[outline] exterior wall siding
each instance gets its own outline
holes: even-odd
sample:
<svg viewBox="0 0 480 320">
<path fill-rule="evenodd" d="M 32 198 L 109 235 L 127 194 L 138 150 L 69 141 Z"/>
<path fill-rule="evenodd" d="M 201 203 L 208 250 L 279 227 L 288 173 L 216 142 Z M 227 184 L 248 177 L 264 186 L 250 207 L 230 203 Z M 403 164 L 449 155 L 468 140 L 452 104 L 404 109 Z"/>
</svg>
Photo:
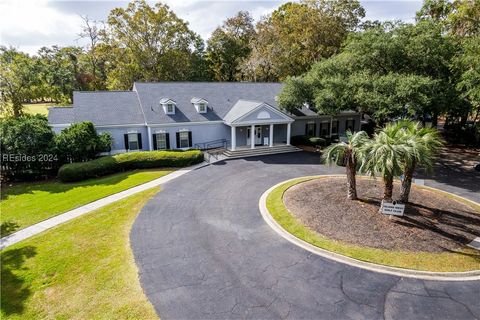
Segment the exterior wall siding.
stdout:
<svg viewBox="0 0 480 320">
<path fill-rule="evenodd" d="M 330 116 L 322 116 L 318 118 L 304 119 L 296 119 L 292 124 L 292 129 L 291 136 L 305 135 L 306 127 L 307 123 L 315 123 L 315 136 L 319 136 L 320 130 L 320 123 L 326 121 L 330 122 Z M 344 135 L 346 130 L 346 124 L 347 120 L 351 119 L 355 120 L 355 131 L 359 131 L 361 123 L 361 118 L 359 114 L 354 114 L 350 115 L 338 115 L 333 117 L 333 121 L 338 120 L 339 122 L 339 135 Z"/>
<path fill-rule="evenodd" d="M 194 125 L 186 123 L 184 124 L 180 124 L 177 126 L 159 126 L 151 127 L 151 133 L 152 135 L 158 131 L 169 133 L 170 143 L 170 149 L 177 149 L 176 133 L 185 130 L 192 132 L 192 149 L 197 144 L 203 144 L 212 141 L 221 139 L 225 139 L 230 142 L 230 127 L 222 123 L 205 124 L 199 125 Z"/>
<path fill-rule="evenodd" d="M 149 150 L 148 141 L 147 128 L 144 126 L 135 127 L 101 127 L 96 129 L 99 134 L 104 132 L 108 132 L 112 135 L 113 141 L 111 153 L 126 152 L 124 140 L 124 134 L 137 132 L 141 134 L 142 142 L 142 150 Z"/>
<path fill-rule="evenodd" d="M 231 131 L 230 127 L 222 123 L 198 124 L 181 123 L 176 126 L 158 126 L 150 127 L 152 134 L 159 132 L 165 132 L 169 133 L 170 145 L 170 149 L 177 149 L 176 133 L 183 130 L 189 130 L 192 134 L 192 149 L 196 145 L 202 145 L 211 141 L 223 139 L 227 139 L 227 147 L 231 147 Z M 142 140 L 142 150 L 149 150 L 149 136 L 147 126 L 133 126 L 129 127 L 97 127 L 97 133 L 108 132 L 112 135 L 113 141 L 112 149 L 111 153 L 118 153 L 125 152 L 124 134 L 136 132 L 141 134 Z M 305 135 L 305 128 L 307 123 L 312 122 L 316 123 L 316 135 L 319 136 L 320 124 L 323 121 L 330 121 L 330 116 L 321 116 L 323 117 L 308 119 L 296 119 L 291 125 L 291 136 Z M 346 127 L 347 120 L 351 119 L 355 119 L 355 131 L 360 130 L 361 120 L 360 115 L 356 114 L 350 115 L 337 115 L 333 119 L 339 119 L 339 135 L 344 135 Z M 273 142 L 276 144 L 286 143 L 287 124 L 275 124 Z M 236 146 L 247 146 L 247 126 L 236 127 Z M 264 137 L 269 137 L 269 125 L 262 125 L 262 136 L 261 140 L 263 145 Z M 53 126 L 54 133 L 58 133 L 67 126 Z"/>
</svg>

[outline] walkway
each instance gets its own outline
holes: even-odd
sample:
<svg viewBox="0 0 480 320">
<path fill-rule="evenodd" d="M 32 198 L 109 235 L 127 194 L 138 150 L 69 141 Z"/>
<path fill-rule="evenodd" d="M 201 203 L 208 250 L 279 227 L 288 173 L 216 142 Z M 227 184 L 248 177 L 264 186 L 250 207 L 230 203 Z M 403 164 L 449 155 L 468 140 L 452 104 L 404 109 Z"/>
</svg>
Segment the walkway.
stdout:
<svg viewBox="0 0 480 320">
<path fill-rule="evenodd" d="M 221 319 L 230 318 L 281 319 L 285 318 L 304 319 L 475 319 L 480 317 L 480 282 L 441 282 L 404 278 L 363 270 L 314 255 L 288 242 L 273 231 L 263 220 L 258 209 L 258 201 L 263 192 L 276 183 L 293 177 L 343 172 L 343 168 L 328 169 L 318 164 L 318 157 L 302 153 L 288 154 L 223 161 L 191 172 L 167 184 L 144 208 L 135 222 L 131 232 L 131 243 L 140 274 L 142 286 L 162 319 Z M 466 190 L 464 196 L 474 198 L 479 190 Z"/>
<path fill-rule="evenodd" d="M 146 183 L 103 198 L 66 212 L 20 230 L 10 235 L 0 239 L 0 249 L 2 249 L 38 234 L 46 230 L 73 219 L 112 203 L 148 189 L 161 185 L 185 174 L 195 169 L 205 165 L 204 163 L 199 165 L 177 170 L 171 173 L 159 178 Z"/>
</svg>

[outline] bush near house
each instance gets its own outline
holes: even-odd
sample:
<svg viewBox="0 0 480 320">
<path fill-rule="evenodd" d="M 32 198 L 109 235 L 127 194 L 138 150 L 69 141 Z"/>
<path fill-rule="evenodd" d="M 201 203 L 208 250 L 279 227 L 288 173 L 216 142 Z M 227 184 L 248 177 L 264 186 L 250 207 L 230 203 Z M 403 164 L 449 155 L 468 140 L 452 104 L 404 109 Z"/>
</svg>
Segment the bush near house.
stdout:
<svg viewBox="0 0 480 320">
<path fill-rule="evenodd" d="M 299 145 L 312 146 L 323 145 L 327 142 L 324 138 L 312 136 L 303 135 L 300 135 L 296 136 L 292 136 L 291 139 L 291 144 L 294 145 Z"/>
<path fill-rule="evenodd" d="M 79 181 L 127 170 L 138 169 L 168 167 L 183 167 L 199 163 L 203 161 L 203 153 L 198 150 L 189 150 L 185 151 L 162 151 L 134 152 L 102 157 L 91 161 L 68 164 L 63 165 L 59 170 L 58 177 L 62 182 L 68 182 Z"/>
<path fill-rule="evenodd" d="M 0 119 L 0 145 L 2 157 L 1 170 L 2 177 L 14 180 L 32 180 L 55 175 L 58 169 L 62 164 L 79 161 L 87 161 L 95 158 L 97 154 L 111 149 L 112 138 L 109 133 L 98 134 L 92 122 L 76 123 L 56 134 L 52 130 L 46 117 L 42 115 L 35 115 L 25 114 L 18 117 L 7 117 Z"/>
</svg>

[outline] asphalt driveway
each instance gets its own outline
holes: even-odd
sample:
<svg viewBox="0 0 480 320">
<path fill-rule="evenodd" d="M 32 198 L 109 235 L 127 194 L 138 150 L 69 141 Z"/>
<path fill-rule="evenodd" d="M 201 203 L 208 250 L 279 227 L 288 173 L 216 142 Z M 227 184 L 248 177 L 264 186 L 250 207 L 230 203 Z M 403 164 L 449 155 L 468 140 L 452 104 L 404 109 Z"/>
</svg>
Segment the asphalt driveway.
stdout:
<svg viewBox="0 0 480 320">
<path fill-rule="evenodd" d="M 224 319 L 229 318 L 284 319 L 480 319 L 480 282 L 432 282 L 381 274 L 349 266 L 316 256 L 286 241 L 267 226 L 258 211 L 258 202 L 262 193 L 277 182 L 300 176 L 342 172 L 343 168 L 329 169 L 318 164 L 318 157 L 303 153 L 290 154 L 232 160 L 222 162 L 195 170 L 168 183 L 144 208 L 135 222 L 131 232 L 131 243 L 145 293 L 162 319 Z"/>
</svg>

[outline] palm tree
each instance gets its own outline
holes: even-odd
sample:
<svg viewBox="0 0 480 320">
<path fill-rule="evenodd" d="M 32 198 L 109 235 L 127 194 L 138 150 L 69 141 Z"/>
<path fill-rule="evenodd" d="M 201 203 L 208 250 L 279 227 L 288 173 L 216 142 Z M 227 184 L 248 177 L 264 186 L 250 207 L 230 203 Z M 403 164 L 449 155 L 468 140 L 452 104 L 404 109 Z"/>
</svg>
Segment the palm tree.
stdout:
<svg viewBox="0 0 480 320">
<path fill-rule="evenodd" d="M 341 142 L 333 144 L 326 148 L 322 157 L 327 165 L 331 165 L 333 163 L 337 163 L 340 158 L 346 165 L 347 185 L 347 199 L 354 200 L 358 200 L 356 189 L 356 173 L 358 161 L 357 152 L 368 140 L 368 136 L 363 130 L 355 133 L 348 131 L 346 132 L 347 142 Z"/>
<path fill-rule="evenodd" d="M 408 152 L 408 145 L 405 143 L 407 136 L 404 130 L 394 124 L 387 124 L 383 129 L 376 133 L 371 141 L 361 148 L 360 153 L 363 159 L 360 171 L 371 174 L 374 177 L 377 173 L 382 176 L 384 184 L 384 192 L 383 199 L 387 201 L 391 201 L 393 192 L 393 178 L 402 174 L 402 161 L 404 154 Z"/>
<path fill-rule="evenodd" d="M 403 203 L 407 203 L 409 201 L 409 197 L 414 171 L 419 164 L 429 170 L 431 170 L 433 166 L 435 156 L 445 143 L 436 129 L 423 127 L 419 122 L 409 121 L 399 121 L 396 125 L 406 133 L 406 139 L 405 143 L 408 145 L 408 152 L 404 154 L 403 165 L 403 173 L 404 177 L 402 182 L 400 198 L 399 200 Z"/>
</svg>

